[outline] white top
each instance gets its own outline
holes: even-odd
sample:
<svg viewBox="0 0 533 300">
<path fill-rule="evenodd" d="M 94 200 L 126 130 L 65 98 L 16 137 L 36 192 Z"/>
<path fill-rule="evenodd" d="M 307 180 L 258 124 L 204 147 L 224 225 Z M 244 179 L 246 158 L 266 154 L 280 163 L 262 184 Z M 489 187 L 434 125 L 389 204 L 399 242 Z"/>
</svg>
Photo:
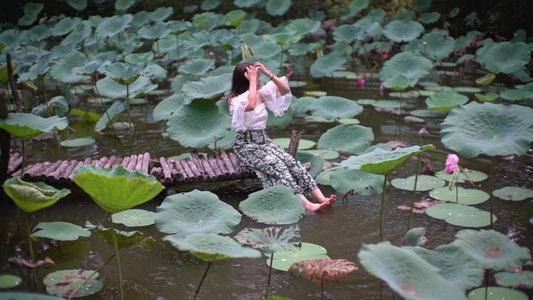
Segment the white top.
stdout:
<svg viewBox="0 0 533 300">
<path fill-rule="evenodd" d="M 247 91 L 234 98 L 229 109 L 232 117 L 232 126 L 236 128 L 236 131 L 257 130 L 265 129 L 268 117 L 267 108 L 273 112 L 275 116 L 282 116 L 291 104 L 292 96 L 291 91 L 284 95 L 280 94 L 279 90 L 273 81 L 269 81 L 258 91 L 262 96 L 263 103 L 255 107 L 255 109 L 251 111 L 245 111 L 245 110 L 249 103 L 248 96 L 250 91 Z M 279 78 L 288 85 L 288 79 L 284 76 Z"/>
</svg>

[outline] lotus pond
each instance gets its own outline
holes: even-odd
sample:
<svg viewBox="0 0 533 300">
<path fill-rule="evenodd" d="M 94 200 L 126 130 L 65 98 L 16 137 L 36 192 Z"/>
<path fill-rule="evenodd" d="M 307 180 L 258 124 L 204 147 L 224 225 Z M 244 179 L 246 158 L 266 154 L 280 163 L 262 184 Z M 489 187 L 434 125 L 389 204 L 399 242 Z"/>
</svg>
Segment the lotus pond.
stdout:
<svg viewBox="0 0 533 300">
<path fill-rule="evenodd" d="M 452 42 L 437 29 L 430 30 L 433 17 L 424 14 L 425 29 L 411 18 L 422 11 L 399 12 L 391 21 L 377 10 L 367 10 L 368 1 L 353 1 L 347 18 L 357 16 L 359 22 L 338 27 L 324 56 L 321 43 L 306 43 L 302 39 L 307 33 L 320 33 L 320 16 L 289 21 L 274 29 L 238 10 L 227 14 L 200 13 L 190 22 L 163 21 L 169 16 L 168 10 L 96 20 L 51 19 L 51 33 L 37 26 L 26 34 L 60 37 L 72 32 L 54 51 L 45 53 L 45 38 L 26 48 L 36 52 L 20 54 L 20 32 L 7 30 L 0 35 L 0 41 L 13 52 L 19 78 L 34 82 L 49 95 L 48 108 L 36 94 L 24 93 L 33 114 L 51 122 L 37 125 L 31 134 L 16 132 L 18 114 L 1 122 L 3 128 L 14 135 L 12 150 L 29 140 L 26 164 L 47 161 L 122 156 L 150 152 L 152 158 L 184 156 L 196 148 L 201 154 L 231 147 L 232 138 L 224 98 L 233 64 L 241 59 L 262 61 L 281 75 L 285 63 L 296 72 L 291 85 L 295 100 L 284 117 L 269 119 L 269 135 L 282 145 L 294 130 L 304 130 L 297 157 L 313 163 L 311 169 L 325 194 L 336 194 L 338 199 L 331 207 L 316 213 L 304 212 L 300 201 L 284 188 L 262 189 L 256 178 L 164 187 L 152 178 L 118 169 L 111 174 L 93 167 L 78 168 L 74 186 L 52 188 L 10 181 L 3 186 L 12 199 L 18 190 L 32 189 L 61 199 L 48 208 L 27 209 L 26 202 L 4 203 L 0 213 L 2 245 L 0 249 L 0 296 L 21 292 L 62 295 L 77 288 L 92 270 L 99 270 L 81 291 L 87 299 L 210 299 L 261 299 L 267 296 L 294 299 L 396 299 L 484 299 L 485 284 L 512 299 L 531 299 L 531 254 L 533 247 L 533 150 L 532 84 L 516 85 L 509 79 L 527 82 L 530 54 L 523 31 L 513 43 L 480 43 L 476 67 L 464 68 L 470 57 L 462 40 Z M 377 70 L 367 60 L 366 46 L 382 54 L 401 44 L 401 48 Z M 119 213 L 132 207 L 143 210 L 133 224 L 121 224 Z M 93 190 L 118 191 L 113 196 L 125 200 L 118 204 Z M 262 37 L 246 30 L 257 25 L 268 32 Z M 516 58 L 503 63 L 490 51 Z M 270 15 L 279 15 L 284 6 L 266 8 Z M 452 50 L 465 55 L 450 64 Z M 289 271 L 292 261 L 330 259 L 297 264 Z M 131 34 L 126 42 L 119 39 L 123 29 Z M 33 16 L 29 7 L 25 26 Z M 78 51 L 83 39 L 86 53 Z M 196 222 L 186 222 L 193 215 Z"/>
</svg>

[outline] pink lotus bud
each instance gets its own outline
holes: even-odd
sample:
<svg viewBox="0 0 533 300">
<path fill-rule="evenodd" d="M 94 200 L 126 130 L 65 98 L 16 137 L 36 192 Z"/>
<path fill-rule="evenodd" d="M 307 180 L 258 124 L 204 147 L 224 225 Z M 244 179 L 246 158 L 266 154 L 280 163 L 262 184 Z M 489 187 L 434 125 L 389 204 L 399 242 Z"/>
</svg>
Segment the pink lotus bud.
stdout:
<svg viewBox="0 0 533 300">
<path fill-rule="evenodd" d="M 40 38 L 37 38 L 36 41 L 39 42 L 40 42 Z"/>
<path fill-rule="evenodd" d="M 444 171 L 448 173 L 453 173 L 457 169 L 459 160 L 458 156 L 454 154 L 448 154 L 446 162 Z"/>
<path fill-rule="evenodd" d="M 366 37 L 371 37 L 373 36 L 369 33 L 366 33 Z"/>
<path fill-rule="evenodd" d="M 428 135 L 428 132 L 424 126 L 423 128 L 419 130 L 419 135 Z"/>
<path fill-rule="evenodd" d="M 380 95 L 383 96 L 384 96 L 385 89 L 386 89 L 383 84 L 383 82 L 381 82 L 380 87 Z"/>
<path fill-rule="evenodd" d="M 213 57 L 214 56 L 214 52 L 210 51 L 209 54 L 210 57 Z"/>
<path fill-rule="evenodd" d="M 362 78 L 358 78 L 357 81 L 357 89 L 364 89 L 365 80 Z"/>
</svg>

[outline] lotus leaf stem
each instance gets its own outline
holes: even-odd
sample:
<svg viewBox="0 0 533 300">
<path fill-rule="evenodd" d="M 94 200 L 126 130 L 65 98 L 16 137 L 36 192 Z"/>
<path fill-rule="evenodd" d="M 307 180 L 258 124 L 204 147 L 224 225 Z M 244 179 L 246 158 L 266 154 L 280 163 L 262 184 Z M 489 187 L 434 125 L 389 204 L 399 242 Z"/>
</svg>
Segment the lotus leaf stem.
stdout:
<svg viewBox="0 0 533 300">
<path fill-rule="evenodd" d="M 208 262 L 208 265 L 204 273 L 198 286 L 194 296 L 193 300 L 196 299 L 202 285 L 204 280 L 211 265 L 211 262 Z"/>
<path fill-rule="evenodd" d="M 493 187 L 494 173 L 494 169 L 495 157 L 493 156 L 491 160 L 490 171 L 490 176 L 489 183 L 490 189 L 489 187 L 490 201 L 490 225 L 492 228 L 493 224 Z"/>
<path fill-rule="evenodd" d="M 408 219 L 407 230 L 411 229 L 410 228 L 412 216 L 414 205 L 415 198 L 419 172 L 421 163 L 421 153 L 419 153 L 417 157 L 418 157 L 417 165 L 416 169 L 415 178 L 412 196 L 410 208 L 409 218 Z"/>
<path fill-rule="evenodd" d="M 112 219 L 112 216 L 110 212 L 109 214 L 108 212 L 111 225 L 112 234 L 114 250 L 116 258 L 117 273 L 117 277 L 119 286 L 120 300 L 124 300 L 123 293 L 122 277 L 121 275 L 120 264 L 119 251 L 117 238 Z"/>
<path fill-rule="evenodd" d="M 35 262 L 35 257 L 33 249 L 33 243 L 32 241 L 30 229 L 28 217 L 28 213 L 25 213 L 25 223 L 27 236 L 28 240 L 28 244 L 30 255 L 30 256 L 32 263 Z M 35 267 L 32 271 L 33 271 L 33 277 L 35 284 L 37 281 L 37 275 Z"/>
<path fill-rule="evenodd" d="M 268 298 L 269 290 L 271 279 L 272 268 L 274 252 L 271 253 L 269 268 L 269 272 L 267 286 L 265 295 L 265 299 Z"/>
<path fill-rule="evenodd" d="M 382 197 L 380 213 L 380 241 L 383 241 L 383 222 L 384 206 L 385 200 L 386 186 L 388 174 L 385 174 L 384 177 L 383 188 L 382 193 Z"/>
</svg>

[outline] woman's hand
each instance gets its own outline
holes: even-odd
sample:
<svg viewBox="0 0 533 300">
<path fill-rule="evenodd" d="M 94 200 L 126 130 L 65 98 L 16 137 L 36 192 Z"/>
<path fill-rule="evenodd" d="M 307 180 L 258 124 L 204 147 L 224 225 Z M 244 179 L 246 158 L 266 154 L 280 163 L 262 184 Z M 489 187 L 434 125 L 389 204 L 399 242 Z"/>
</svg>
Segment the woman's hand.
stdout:
<svg viewBox="0 0 533 300">
<path fill-rule="evenodd" d="M 258 71 L 256 67 L 252 65 L 251 65 L 247 67 L 246 66 L 246 71 L 244 74 L 245 78 L 249 80 L 249 81 L 256 80 L 258 75 Z"/>
<path fill-rule="evenodd" d="M 253 65 L 258 69 L 261 70 L 262 73 L 269 78 L 272 79 L 273 75 L 274 76 L 272 72 L 269 71 L 263 64 L 259 62 L 255 62 Z"/>
</svg>

